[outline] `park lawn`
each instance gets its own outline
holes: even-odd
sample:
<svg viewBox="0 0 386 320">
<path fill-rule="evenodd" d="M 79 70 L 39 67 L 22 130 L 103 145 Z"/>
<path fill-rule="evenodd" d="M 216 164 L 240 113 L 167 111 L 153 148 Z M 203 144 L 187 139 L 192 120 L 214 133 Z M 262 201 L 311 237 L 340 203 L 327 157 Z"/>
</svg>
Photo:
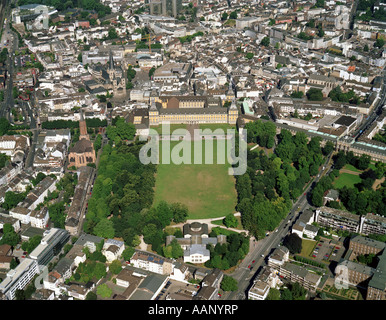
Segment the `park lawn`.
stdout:
<svg viewBox="0 0 386 320">
<path fill-rule="evenodd" d="M 192 146 L 191 164 L 186 163 L 178 164 L 173 163 L 173 161 L 169 164 L 162 163 L 162 141 L 160 144 L 160 163 L 157 169 L 155 188 L 154 204 L 156 205 L 163 200 L 169 203 L 179 202 L 185 204 L 189 210 L 189 214 L 188 219 L 203 219 L 220 217 L 225 216 L 230 213 L 234 213 L 237 202 L 237 194 L 235 188 L 235 180 L 234 176 L 228 174 L 229 163 L 221 164 L 217 164 L 217 160 L 216 151 L 214 154 L 213 164 L 205 164 L 205 144 L 203 143 L 202 159 L 203 164 L 193 164 L 194 151 Z M 177 145 L 182 146 L 184 142 L 172 141 L 170 144 L 172 150 Z M 217 149 L 217 141 L 213 141 L 213 150 Z"/>
<path fill-rule="evenodd" d="M 361 173 L 362 171 L 358 169 L 357 168 L 350 164 L 346 164 L 342 169 L 344 169 L 355 172 Z"/>
<path fill-rule="evenodd" d="M 355 175 L 347 173 L 341 173 L 339 176 L 333 183 L 335 187 L 335 188 L 339 189 L 345 186 L 349 188 L 354 187 L 355 183 L 359 183 L 363 180 L 358 176 L 360 175 Z"/>
<path fill-rule="evenodd" d="M 170 124 L 170 133 L 173 133 L 174 130 L 181 128 L 186 129 L 186 124 Z M 156 130 L 158 134 L 162 134 L 162 125 L 157 125 L 159 126 L 151 126 L 151 130 L 152 129 Z"/>
<path fill-rule="evenodd" d="M 300 255 L 301 256 L 307 258 L 309 258 L 310 257 L 317 242 L 313 240 L 303 239 L 302 240 L 302 249 Z"/>
<path fill-rule="evenodd" d="M 236 131 L 236 126 L 225 123 L 221 123 L 219 124 L 199 124 L 199 129 L 203 130 L 206 129 L 210 129 L 213 131 L 216 129 L 221 129 L 225 132 L 223 133 L 227 133 L 227 129 L 235 129 Z"/>
</svg>

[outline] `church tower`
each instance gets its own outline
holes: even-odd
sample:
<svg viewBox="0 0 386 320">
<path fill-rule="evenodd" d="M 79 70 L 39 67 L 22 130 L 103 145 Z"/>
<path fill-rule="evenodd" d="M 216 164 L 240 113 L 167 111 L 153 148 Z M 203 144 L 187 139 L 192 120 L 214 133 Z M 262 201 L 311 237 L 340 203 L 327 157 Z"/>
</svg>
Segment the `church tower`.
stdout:
<svg viewBox="0 0 386 320">
<path fill-rule="evenodd" d="M 118 69 L 115 65 L 112 52 L 110 49 L 109 60 L 109 64 L 107 72 L 108 72 L 110 81 L 111 82 L 114 95 L 126 95 L 126 84 L 124 72 L 120 66 Z"/>
</svg>

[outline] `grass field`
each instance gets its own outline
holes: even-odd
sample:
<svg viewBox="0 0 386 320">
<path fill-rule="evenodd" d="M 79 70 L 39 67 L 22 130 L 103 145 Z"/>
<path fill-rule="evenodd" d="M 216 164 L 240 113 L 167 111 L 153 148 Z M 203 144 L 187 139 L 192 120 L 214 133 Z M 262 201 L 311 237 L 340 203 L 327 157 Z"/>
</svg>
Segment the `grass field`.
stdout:
<svg viewBox="0 0 386 320">
<path fill-rule="evenodd" d="M 304 239 L 302 239 L 302 249 L 300 255 L 306 258 L 309 258 L 316 244 L 316 241 Z"/>
<path fill-rule="evenodd" d="M 234 176 L 228 174 L 229 163 L 221 164 L 217 164 L 217 156 L 215 152 L 213 164 L 207 164 L 202 160 L 203 164 L 176 164 L 172 162 L 167 164 L 161 162 L 158 166 L 156 178 L 154 203 L 156 204 L 163 200 L 167 201 L 168 203 L 179 202 L 188 206 L 189 210 L 189 219 L 201 219 L 221 217 L 235 212 L 235 206 L 237 202 L 237 194 L 235 188 L 235 181 Z M 191 150 L 191 163 L 194 163 L 194 149 L 186 142 L 171 141 L 170 145 L 172 154 L 174 149 L 177 145 Z M 203 144 L 202 151 L 202 159 L 205 159 L 205 145 Z M 160 161 L 162 158 L 162 141 L 160 147 Z M 213 141 L 214 151 L 217 147 L 217 142 Z M 184 154 L 180 151 L 179 155 Z"/>
<path fill-rule="evenodd" d="M 341 173 L 339 177 L 333 182 L 334 186 L 338 189 L 342 188 L 343 186 L 352 187 L 357 183 L 359 183 L 363 180 L 357 175 L 355 175 L 347 173 Z"/>
<path fill-rule="evenodd" d="M 174 130 L 181 128 L 186 129 L 186 124 L 170 124 L 170 133 L 173 133 Z M 157 131 L 158 134 L 162 134 L 162 125 L 157 125 L 159 126 L 152 126 L 151 128 Z"/>
<path fill-rule="evenodd" d="M 227 130 L 228 129 L 236 129 L 236 126 L 233 126 L 229 124 L 224 123 L 226 124 L 199 124 L 199 129 L 203 130 L 206 129 L 211 129 L 212 131 L 216 129 L 222 129 L 226 134 Z"/>
<path fill-rule="evenodd" d="M 360 173 L 363 172 L 352 165 L 350 164 L 346 164 L 342 169 L 350 170 L 351 171 Z"/>
</svg>

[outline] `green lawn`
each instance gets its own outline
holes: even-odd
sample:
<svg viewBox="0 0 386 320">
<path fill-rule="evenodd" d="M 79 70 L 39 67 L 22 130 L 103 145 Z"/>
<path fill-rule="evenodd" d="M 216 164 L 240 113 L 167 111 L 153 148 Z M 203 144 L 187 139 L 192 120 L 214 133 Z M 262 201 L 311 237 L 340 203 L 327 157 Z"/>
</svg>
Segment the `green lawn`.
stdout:
<svg viewBox="0 0 386 320">
<path fill-rule="evenodd" d="M 344 169 L 355 172 L 361 173 L 362 171 L 358 169 L 357 168 L 350 164 L 346 164 L 342 169 Z"/>
<path fill-rule="evenodd" d="M 341 173 L 339 177 L 335 180 L 333 184 L 334 184 L 335 188 L 339 189 L 343 187 L 343 186 L 352 187 L 357 183 L 359 183 L 363 180 L 357 175 L 355 175 L 347 173 Z"/>
<path fill-rule="evenodd" d="M 170 133 L 173 133 L 174 130 L 181 128 L 186 129 L 186 124 L 170 124 Z M 151 126 L 151 128 L 156 130 L 158 134 L 162 134 L 162 125 L 157 125 L 159 126 Z"/>
<path fill-rule="evenodd" d="M 189 219 L 200 219 L 221 217 L 234 212 L 237 201 L 237 194 L 235 188 L 235 181 L 234 176 L 228 174 L 229 163 L 217 164 L 217 159 L 216 152 L 213 160 L 213 164 L 205 164 L 205 145 L 203 142 L 202 153 L 203 164 L 175 164 L 172 160 L 170 164 L 162 163 L 162 141 L 160 147 L 160 163 L 157 170 L 155 189 L 155 196 L 154 203 L 156 204 L 163 200 L 167 201 L 168 203 L 179 202 L 188 206 L 189 210 Z M 185 146 L 187 150 L 191 150 L 191 162 L 193 163 L 194 156 L 193 147 L 189 147 L 188 142 L 184 142 L 172 141 L 170 144 L 172 153 L 176 146 Z M 217 141 L 213 141 L 213 150 L 217 149 Z M 184 153 L 180 152 L 180 156 Z"/>
<path fill-rule="evenodd" d="M 302 239 L 302 249 L 300 255 L 306 258 L 309 258 L 316 244 L 316 241 L 304 239 Z"/>
<path fill-rule="evenodd" d="M 224 123 L 225 124 L 199 124 L 199 128 L 202 130 L 207 129 L 211 129 L 212 131 L 216 129 L 222 129 L 226 134 L 228 128 L 229 129 L 235 129 L 236 131 L 236 126 Z"/>
</svg>

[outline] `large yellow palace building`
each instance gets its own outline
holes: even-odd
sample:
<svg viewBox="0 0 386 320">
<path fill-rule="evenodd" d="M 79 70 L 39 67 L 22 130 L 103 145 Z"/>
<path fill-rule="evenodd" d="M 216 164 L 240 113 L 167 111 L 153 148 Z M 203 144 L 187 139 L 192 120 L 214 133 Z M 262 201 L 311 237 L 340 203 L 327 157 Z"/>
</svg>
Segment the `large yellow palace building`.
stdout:
<svg viewBox="0 0 386 320">
<path fill-rule="evenodd" d="M 165 122 L 168 122 L 172 124 L 196 123 L 200 124 L 211 123 L 221 123 L 236 124 L 238 116 L 238 109 L 234 100 L 228 108 L 221 106 L 221 99 L 218 100 L 212 97 L 200 96 L 170 96 L 172 97 L 162 96 L 152 101 L 149 111 L 149 122 L 150 126 L 156 126 Z"/>
</svg>

